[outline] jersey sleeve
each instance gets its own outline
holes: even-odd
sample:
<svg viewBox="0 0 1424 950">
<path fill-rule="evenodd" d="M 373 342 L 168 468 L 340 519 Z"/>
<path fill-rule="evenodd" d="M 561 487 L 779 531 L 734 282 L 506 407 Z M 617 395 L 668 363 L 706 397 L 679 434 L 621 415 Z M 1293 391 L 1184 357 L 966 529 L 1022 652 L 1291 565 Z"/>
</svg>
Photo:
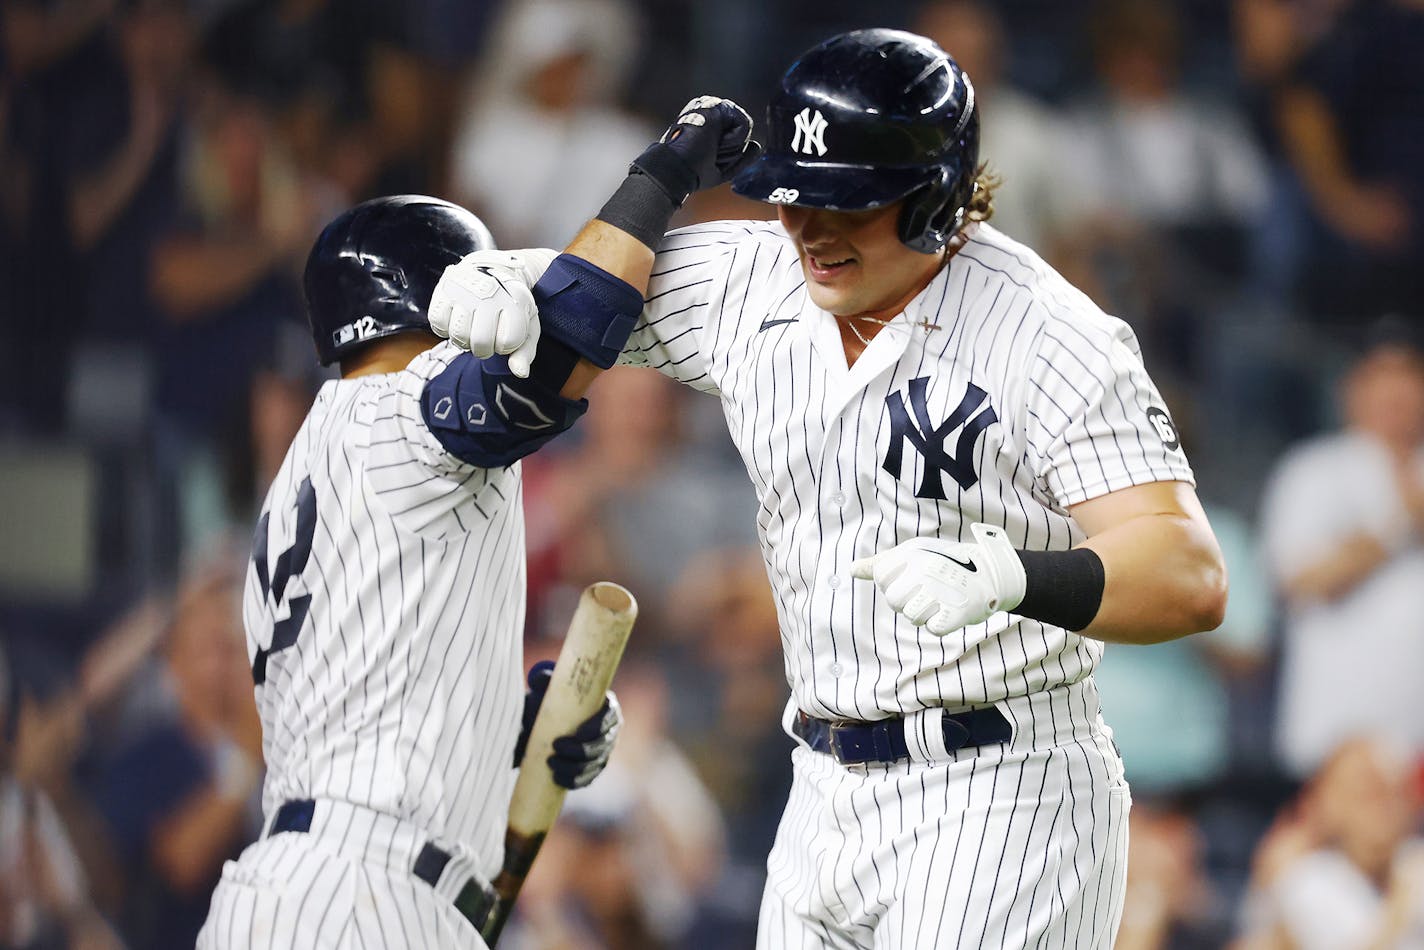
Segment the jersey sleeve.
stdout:
<svg viewBox="0 0 1424 950">
<path fill-rule="evenodd" d="M 1083 327 L 1067 320 L 1049 321 L 1040 333 L 1039 344 L 1030 367 L 1026 398 L 1028 454 L 1040 484 L 1062 509 L 1125 488 L 1156 481 L 1196 482 L 1164 400 L 1145 370 L 1134 334 L 1123 322 L 1104 318 L 1110 322 Z"/>
<path fill-rule="evenodd" d="M 711 394 L 719 393 L 710 371 L 717 328 L 737 258 L 740 232 L 725 222 L 680 229 L 669 233 L 656 257 L 644 309 L 619 360 L 619 364 L 653 368 L 675 380 Z"/>
<path fill-rule="evenodd" d="M 366 476 L 371 492 L 406 530 L 435 539 L 466 533 L 489 517 L 490 509 L 517 494 L 517 467 L 480 468 L 449 454 L 422 418 L 421 398 L 427 385 L 464 351 L 446 341 L 420 355 L 402 372 L 394 375 L 375 399 Z"/>
</svg>

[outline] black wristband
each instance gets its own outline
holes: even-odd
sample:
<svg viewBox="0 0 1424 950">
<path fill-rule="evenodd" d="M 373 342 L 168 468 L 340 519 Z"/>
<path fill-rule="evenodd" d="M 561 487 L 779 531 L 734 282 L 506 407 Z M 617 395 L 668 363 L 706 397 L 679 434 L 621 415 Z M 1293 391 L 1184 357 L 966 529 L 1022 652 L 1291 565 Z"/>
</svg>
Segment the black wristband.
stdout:
<svg viewBox="0 0 1424 950">
<path fill-rule="evenodd" d="M 654 179 L 635 168 L 629 174 L 595 217 L 619 228 L 656 252 L 679 205 Z"/>
<path fill-rule="evenodd" d="M 1085 629 L 1097 615 L 1105 588 L 1105 571 L 1099 556 L 1090 548 L 1078 548 L 1066 551 L 1017 551 L 1026 575 L 1025 595 L 1013 613 L 1075 631 Z"/>
<path fill-rule="evenodd" d="M 697 190 L 701 177 L 676 148 L 658 141 L 652 144 L 631 163 L 630 171 L 640 172 L 654 181 L 674 203 L 680 206 L 693 191 Z"/>
<path fill-rule="evenodd" d="M 542 334 L 536 346 L 536 354 L 530 368 L 530 378 L 541 383 L 556 393 L 560 392 L 571 375 L 581 356 L 565 343 L 547 334 Z"/>
</svg>

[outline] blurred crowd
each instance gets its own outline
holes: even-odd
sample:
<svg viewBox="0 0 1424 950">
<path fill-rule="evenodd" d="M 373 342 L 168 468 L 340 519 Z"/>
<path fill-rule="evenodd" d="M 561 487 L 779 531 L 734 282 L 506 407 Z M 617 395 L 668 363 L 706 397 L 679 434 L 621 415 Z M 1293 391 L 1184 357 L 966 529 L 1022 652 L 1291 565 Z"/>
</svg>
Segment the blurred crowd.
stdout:
<svg viewBox="0 0 1424 950">
<path fill-rule="evenodd" d="M 1231 573 L 1231 606 L 1221 630 L 1157 647 L 1111 647 L 1098 680 L 1135 795 L 1123 948 L 1424 948 L 1424 610 L 1424 0 L 890 0 L 872 5 L 837 0 L 3 0 L 0 16 L 0 948 L 190 947 L 221 866 L 260 829 L 261 750 L 238 606 L 254 511 L 322 380 L 301 311 L 300 268 L 319 227 L 342 208 L 380 193 L 435 193 L 476 210 L 504 246 L 561 245 L 593 214 L 634 156 L 693 93 L 729 94 L 760 116 L 777 73 L 799 51 L 836 31 L 864 25 L 906 26 L 940 41 L 972 75 L 983 107 L 983 157 L 1002 180 L 993 224 L 1033 247 L 1105 308 L 1132 323 L 1179 426 Z M 635 592 L 643 611 L 617 681 L 628 723 L 606 776 L 571 797 L 503 942 L 518 948 L 751 947 L 766 856 L 790 779 L 778 626 L 754 532 L 754 497 L 713 402 L 646 371 L 617 370 L 600 379 L 577 430 L 525 463 L 530 592 L 526 660 L 553 655 L 582 585 L 613 578 Z M 723 189 L 694 197 L 678 221 L 771 215 Z"/>
</svg>

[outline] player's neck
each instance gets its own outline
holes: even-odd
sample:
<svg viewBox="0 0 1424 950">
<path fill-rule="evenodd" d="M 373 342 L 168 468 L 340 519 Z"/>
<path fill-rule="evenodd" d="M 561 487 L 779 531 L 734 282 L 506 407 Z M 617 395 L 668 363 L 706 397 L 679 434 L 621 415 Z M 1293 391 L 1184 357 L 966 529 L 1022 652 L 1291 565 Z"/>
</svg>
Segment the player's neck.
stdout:
<svg viewBox="0 0 1424 950">
<path fill-rule="evenodd" d="M 341 374 L 343 379 L 365 376 L 398 372 L 406 368 L 413 359 L 438 343 L 439 339 L 432 334 L 414 332 L 398 334 L 374 343 L 341 362 Z"/>
<path fill-rule="evenodd" d="M 948 264 L 949 260 L 963 247 L 969 236 L 972 224 L 960 230 L 946 245 L 937 266 L 925 273 L 922 280 L 918 281 L 890 306 L 851 315 L 835 314 L 848 367 L 853 366 L 870 342 L 889 322 L 902 313 L 911 301 L 921 293 Z"/>
</svg>

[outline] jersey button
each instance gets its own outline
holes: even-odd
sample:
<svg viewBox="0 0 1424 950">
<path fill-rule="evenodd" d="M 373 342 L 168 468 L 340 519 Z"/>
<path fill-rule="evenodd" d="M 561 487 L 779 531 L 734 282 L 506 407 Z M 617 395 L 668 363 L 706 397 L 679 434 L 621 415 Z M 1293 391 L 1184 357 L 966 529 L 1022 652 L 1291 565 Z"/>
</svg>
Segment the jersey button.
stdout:
<svg viewBox="0 0 1424 950">
<path fill-rule="evenodd" d="M 834 590 L 840 588 L 842 581 L 840 575 L 831 575 L 827 581 L 827 586 Z"/>
<path fill-rule="evenodd" d="M 829 667 L 828 671 L 831 675 L 837 677 L 841 675 L 843 671 L 842 665 L 838 663 L 834 663 Z"/>
<path fill-rule="evenodd" d="M 844 506 L 847 500 L 847 497 L 844 492 L 836 491 L 828 497 L 831 504 L 838 508 Z"/>
</svg>

